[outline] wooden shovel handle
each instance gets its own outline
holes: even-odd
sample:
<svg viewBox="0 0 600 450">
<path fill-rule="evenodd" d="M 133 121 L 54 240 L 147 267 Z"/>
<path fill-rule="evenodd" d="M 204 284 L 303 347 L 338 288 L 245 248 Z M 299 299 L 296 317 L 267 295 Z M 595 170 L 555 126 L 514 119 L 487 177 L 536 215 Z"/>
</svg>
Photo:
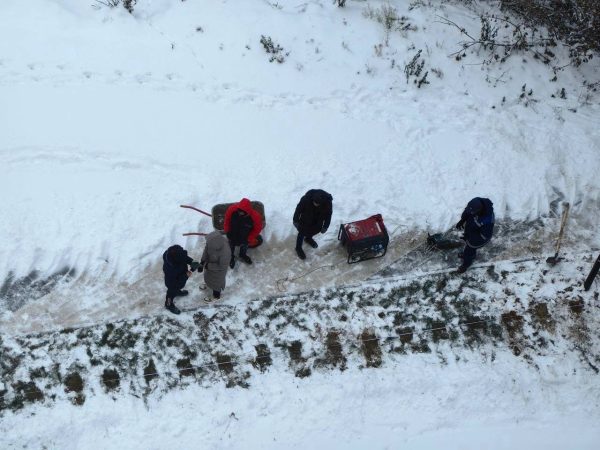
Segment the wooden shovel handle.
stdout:
<svg viewBox="0 0 600 450">
<path fill-rule="evenodd" d="M 563 210 L 561 220 L 561 224 L 559 234 L 556 245 L 556 255 L 559 252 L 567 221 L 569 213 L 570 205 L 569 203 L 564 203 L 563 206 Z"/>
</svg>

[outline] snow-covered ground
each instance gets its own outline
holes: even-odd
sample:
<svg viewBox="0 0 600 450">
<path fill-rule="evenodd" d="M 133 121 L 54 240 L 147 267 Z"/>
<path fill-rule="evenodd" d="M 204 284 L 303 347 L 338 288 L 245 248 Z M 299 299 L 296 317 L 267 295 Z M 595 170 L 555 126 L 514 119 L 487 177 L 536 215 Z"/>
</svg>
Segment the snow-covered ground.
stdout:
<svg viewBox="0 0 600 450">
<path fill-rule="evenodd" d="M 573 376 L 557 375 L 550 379 L 512 361 L 501 361 L 491 366 L 478 361 L 454 364 L 442 368 L 437 361 L 422 357 L 403 370 L 390 367 L 373 371 L 317 374 L 309 380 L 269 373 L 249 390 L 229 389 L 222 385 L 208 387 L 194 386 L 172 392 L 159 401 L 122 400 L 116 403 L 107 396 L 98 396 L 79 409 L 65 403 L 53 409 L 42 409 L 26 421 L 12 416 L 6 423 L 20 431 L 8 433 L 7 445 L 27 443 L 30 448 L 132 448 L 155 449 L 171 448 L 236 449 L 250 448 L 271 449 L 307 448 L 382 449 L 406 448 L 415 449 L 566 449 L 595 449 L 600 439 L 596 411 L 591 415 L 580 406 L 589 403 L 585 390 L 573 385 Z M 490 398 L 490 392 L 503 392 L 502 399 Z M 549 409 L 547 395 L 551 395 L 553 404 Z M 474 388 L 472 379 L 482 380 Z M 514 370 L 519 370 L 519 379 L 514 378 Z"/>
<path fill-rule="evenodd" d="M 175 320 L 168 314 L 137 320 L 19 337 L 0 336 L 2 380 L 0 387 L 0 442 L 6 448 L 163 448 L 175 445 L 184 448 L 363 448 L 454 448 L 458 449 L 563 448 L 594 449 L 600 440 L 598 373 L 600 362 L 599 310 L 597 291 L 584 293 L 579 283 L 590 262 L 569 257 L 551 271 L 542 259 L 472 269 L 464 278 L 443 273 L 403 279 L 371 280 L 360 287 L 269 299 L 188 313 Z"/>
<path fill-rule="evenodd" d="M 381 10 L 382 2 L 350 2 L 345 9 L 318 0 L 297 5 L 270 4 L 264 1 L 207 3 L 159 1 L 140 1 L 133 16 L 121 9 L 93 8 L 79 1 L 63 1 L 3 2 L 0 50 L 0 147 L 2 200 L 0 270 L 6 291 L 23 292 L 21 287 L 35 284 L 33 291 L 11 302 L 0 318 L 2 326 L 32 324 L 31 330 L 91 323 L 150 312 L 162 287 L 160 257 L 166 247 L 179 242 L 198 257 L 203 240 L 180 236 L 187 231 L 210 231 L 210 219 L 177 206 L 189 203 L 208 210 L 215 204 L 247 197 L 264 202 L 267 216 L 266 245 L 257 252 L 255 268 L 233 272 L 227 296 L 231 301 L 276 293 L 277 279 L 301 275 L 319 263 L 336 264 L 345 257 L 337 245 L 335 225 L 304 264 L 294 256 L 291 214 L 302 193 L 317 186 L 334 194 L 334 225 L 382 213 L 390 229 L 405 237 L 419 230 L 442 230 L 454 223 L 466 201 L 477 194 L 493 199 L 498 218 L 534 219 L 549 211 L 551 202 L 561 198 L 575 203 L 573 214 L 597 210 L 599 157 L 598 105 L 580 105 L 584 79 L 593 80 L 596 63 L 558 73 L 557 82 L 549 65 L 516 56 L 502 65 L 480 66 L 482 56 L 472 55 L 458 62 L 447 56 L 459 47 L 460 33 L 438 20 L 445 15 L 478 31 L 477 15 L 457 5 L 411 9 L 403 2 L 392 3 L 411 30 L 390 32 L 364 12 Z M 373 264 L 312 280 L 299 290 L 365 278 L 383 267 Z M 404 67 L 421 49 L 431 83 L 419 89 L 405 78 Z M 266 35 L 283 48 L 284 63 L 271 62 L 259 40 Z M 393 240 L 390 261 L 408 250 L 403 239 Z M 564 58 L 566 50 L 553 50 Z M 566 99 L 557 94 L 564 87 Z"/>
<path fill-rule="evenodd" d="M 8 446 L 71 448 L 117 447 L 124 448 L 164 448 L 176 445 L 185 448 L 409 448 L 563 448 L 594 449 L 600 439 L 598 373 L 600 363 L 599 304 L 571 282 L 583 275 L 575 260 L 568 258 L 562 270 L 548 270 L 544 262 L 501 263 L 458 277 L 444 273 L 400 280 L 372 281 L 357 287 L 268 299 L 214 310 L 206 309 L 174 319 L 167 315 L 0 340 L 6 387 L 0 387 L 0 406 L 6 410 L 0 430 Z"/>
<path fill-rule="evenodd" d="M 598 61 L 557 71 L 526 54 L 514 55 L 502 64 L 481 65 L 485 53 L 470 53 L 459 61 L 450 56 L 464 37 L 440 18 L 447 17 L 477 35 L 481 23 L 476 13 L 457 3 L 350 1 L 339 9 L 331 1 L 275 2 L 257 0 L 212 2 L 140 0 L 132 13 L 76 0 L 2 0 L 0 12 L 0 338 L 164 314 L 160 255 L 168 246 L 178 242 L 199 258 L 203 239 L 181 237 L 183 232 L 211 230 L 210 219 L 178 206 L 186 203 L 208 210 L 215 204 L 248 197 L 266 204 L 265 245 L 251 253 L 256 264 L 231 271 L 224 301 L 229 308 L 263 297 L 357 283 L 381 273 L 393 262 L 394 273 L 441 268 L 444 262 L 402 264 L 402 258 L 423 243 L 424 232 L 450 229 L 471 196 L 489 196 L 507 229 L 519 223 L 517 239 L 502 231 L 496 248 L 487 255 L 500 261 L 517 257 L 542 257 L 551 254 L 559 201 L 570 201 L 573 210 L 565 247 L 575 265 L 600 245 L 597 229 L 600 194 L 600 109 L 597 96 L 583 85 L 598 81 Z M 552 378 L 549 384 L 533 382 L 546 375 L 509 360 L 501 369 L 476 363 L 441 368 L 419 356 L 401 362 L 415 388 L 394 389 L 398 367 L 321 375 L 298 381 L 280 369 L 242 393 L 217 386 L 192 387 L 143 403 L 124 394 L 113 409 L 100 394 L 77 408 L 60 404 L 0 418 L 10 446 L 28 441 L 10 425 L 27 420 L 36 436 L 52 435 L 44 424 L 60 421 L 54 446 L 62 434 L 85 433 L 72 447 L 94 448 L 101 439 L 134 447 L 163 449 L 170 438 L 189 448 L 202 441 L 190 416 L 232 435 L 233 441 L 206 438 L 212 447 L 243 447 L 247 438 L 254 448 L 268 447 L 262 432 L 276 423 L 283 433 L 269 435 L 272 448 L 299 446 L 384 447 L 438 448 L 441 441 L 458 442 L 457 448 L 511 448 L 501 435 L 521 433 L 523 447 L 569 448 L 593 448 L 598 439 L 599 403 L 587 390 L 597 381 L 596 373 Z M 291 217 L 299 197 L 309 188 L 323 188 L 335 197 L 332 227 L 303 263 L 294 256 Z M 381 213 L 393 236 L 386 258 L 348 267 L 337 241 L 337 225 Z M 489 408 L 480 392 L 488 379 L 494 392 L 504 391 L 508 372 L 525 381 L 507 395 L 506 404 L 536 400 L 528 418 L 508 408 Z M 461 375 L 457 383 L 471 409 L 464 420 L 449 421 L 439 396 L 448 397 L 452 384 L 435 385 Z M 420 49 L 429 83 L 419 88 L 403 70 Z M 396 8 L 400 30 L 387 30 L 375 18 L 385 4 Z M 281 46 L 282 63 L 270 62 L 260 36 Z M 189 282 L 192 294 L 182 305 L 191 309 L 202 299 L 197 275 Z M 568 63 L 566 48 L 553 48 L 559 66 Z M 166 441 L 139 438 L 150 429 L 158 429 Z M 111 409 L 113 420 L 93 418 L 99 409 Z M 410 419 L 387 422 L 385 418 L 397 410 Z M 306 406 L 286 410 L 288 398 Z M 424 410 L 417 413 L 410 407 L 419 397 Z M 370 414 L 356 412 L 357 397 Z M 425 373 L 431 385 L 415 383 Z M 235 402 L 237 408 L 223 408 L 221 402 Z M 320 392 L 338 391 L 320 401 Z M 240 420 L 227 419 L 232 411 Z"/>
</svg>

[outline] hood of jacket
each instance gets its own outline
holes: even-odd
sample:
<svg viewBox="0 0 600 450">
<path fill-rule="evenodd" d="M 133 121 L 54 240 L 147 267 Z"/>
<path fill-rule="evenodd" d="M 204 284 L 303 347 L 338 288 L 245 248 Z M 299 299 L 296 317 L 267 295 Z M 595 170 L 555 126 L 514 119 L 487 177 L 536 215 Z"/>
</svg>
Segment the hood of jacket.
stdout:
<svg viewBox="0 0 600 450">
<path fill-rule="evenodd" d="M 174 245 L 165 251 L 163 255 L 163 259 L 164 263 L 170 266 L 179 265 L 186 263 L 187 257 L 187 251 L 182 248 L 182 247 L 178 245 Z"/>
<path fill-rule="evenodd" d="M 219 231 L 215 230 L 206 236 L 206 247 L 210 253 L 216 253 L 222 251 L 224 247 L 227 247 L 228 245 L 227 241 L 224 235 Z"/>
<path fill-rule="evenodd" d="M 330 194 L 323 190 L 319 189 L 314 189 L 307 192 L 306 195 L 310 200 L 318 204 L 331 203 L 333 199 L 333 198 Z"/>
<path fill-rule="evenodd" d="M 469 215 L 483 217 L 493 214 L 493 203 L 488 198 L 475 197 L 467 204 L 466 211 Z"/>
<path fill-rule="evenodd" d="M 252 210 L 252 206 L 250 200 L 246 198 L 244 198 L 237 204 L 237 208 L 247 213 L 248 214 L 250 214 Z"/>
</svg>

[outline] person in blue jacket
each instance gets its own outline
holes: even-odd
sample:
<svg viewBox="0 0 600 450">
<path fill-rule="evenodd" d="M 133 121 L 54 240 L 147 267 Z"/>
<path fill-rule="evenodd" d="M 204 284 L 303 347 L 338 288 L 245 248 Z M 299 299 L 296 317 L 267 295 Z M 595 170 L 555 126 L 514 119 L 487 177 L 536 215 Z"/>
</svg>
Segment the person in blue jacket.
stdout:
<svg viewBox="0 0 600 450">
<path fill-rule="evenodd" d="M 461 216 L 460 221 L 456 224 L 456 228 L 464 231 L 465 248 L 461 256 L 464 261 L 458 269 L 458 273 L 464 273 L 472 264 L 476 256 L 476 250 L 487 244 L 492 238 L 495 220 L 493 208 L 493 203 L 487 198 L 476 197 L 469 202 Z"/>
<path fill-rule="evenodd" d="M 174 298 L 178 296 L 184 296 L 188 295 L 188 291 L 183 289 L 188 279 L 191 275 L 193 271 L 198 269 L 200 264 L 189 257 L 187 251 L 178 245 L 173 245 L 166 250 L 163 254 L 163 264 L 164 280 L 167 290 L 165 304 L 165 308 L 175 314 L 180 314 L 180 310 L 174 305 Z"/>
</svg>

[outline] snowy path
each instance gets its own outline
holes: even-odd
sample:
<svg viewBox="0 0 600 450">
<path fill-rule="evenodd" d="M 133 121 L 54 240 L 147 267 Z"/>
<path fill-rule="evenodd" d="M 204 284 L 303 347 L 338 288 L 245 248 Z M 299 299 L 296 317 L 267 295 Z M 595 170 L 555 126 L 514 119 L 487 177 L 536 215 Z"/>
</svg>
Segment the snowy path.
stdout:
<svg viewBox="0 0 600 450">
<path fill-rule="evenodd" d="M 73 277 L 66 274 L 52 287 L 50 292 L 37 298 L 35 290 L 15 283 L 6 289 L 5 296 L 10 296 L 8 303 L 13 311 L 0 315 L 0 326 L 6 334 L 20 334 L 87 325 L 161 314 L 164 300 L 164 288 L 162 280 L 162 264 L 156 263 L 143 270 L 143 276 L 130 282 L 124 281 L 115 276 L 109 276 L 80 274 Z M 250 267 L 239 262 L 234 270 L 229 272 L 228 283 L 222 303 L 229 305 L 243 305 L 251 300 L 272 296 L 355 283 L 365 279 L 379 271 L 391 261 L 400 257 L 405 248 L 402 244 L 417 246 L 413 235 L 397 238 L 390 246 L 385 259 L 378 259 L 352 265 L 346 264 L 347 255 L 332 232 L 319 249 L 310 252 L 305 263 L 298 260 L 293 249 L 295 240 L 291 237 L 281 242 L 268 242 L 259 248 L 249 252 L 255 263 Z M 176 300 L 181 308 L 193 308 L 201 304 L 206 293 L 197 288 L 203 281 L 202 275 L 195 274 L 188 282 L 189 297 Z M 191 256 L 199 258 L 201 249 L 191 250 Z M 293 281 L 287 281 L 298 277 L 302 277 Z"/>
<path fill-rule="evenodd" d="M 318 249 L 309 253 L 309 257 L 305 262 L 298 261 L 293 250 L 293 237 L 281 242 L 269 242 L 250 252 L 255 262 L 251 267 L 238 262 L 237 267 L 229 273 L 228 285 L 221 305 L 240 307 L 259 299 L 335 287 L 356 285 L 368 279 L 370 283 L 401 277 L 413 277 L 441 270 L 455 268 L 457 264 L 456 251 L 431 252 L 424 243 L 426 234 L 415 230 L 402 232 L 398 230 L 393 235 L 385 257 L 351 265 L 346 262 L 347 255 L 331 232 Z M 0 316 L 0 326 L 7 335 L 25 334 L 147 317 L 162 315 L 163 289 L 161 264 L 154 264 L 143 270 L 144 275 L 128 283 L 114 276 L 61 273 L 47 280 L 22 280 L 22 286 L 15 280 L 1 292 L 10 309 Z M 556 218 L 532 222 L 499 222 L 493 243 L 481 251 L 477 265 L 489 266 L 497 262 L 527 259 L 542 261 L 553 254 L 557 223 Z M 578 217 L 574 217 L 564 242 L 562 254 L 567 254 L 580 264 L 590 264 L 592 254 L 584 239 L 585 232 L 575 227 Z M 186 311 L 203 306 L 202 300 L 207 293 L 198 289 L 203 277 L 195 274 L 188 283 L 189 297 L 177 299 L 177 305 Z M 191 255 L 198 258 L 199 249 Z"/>
</svg>

